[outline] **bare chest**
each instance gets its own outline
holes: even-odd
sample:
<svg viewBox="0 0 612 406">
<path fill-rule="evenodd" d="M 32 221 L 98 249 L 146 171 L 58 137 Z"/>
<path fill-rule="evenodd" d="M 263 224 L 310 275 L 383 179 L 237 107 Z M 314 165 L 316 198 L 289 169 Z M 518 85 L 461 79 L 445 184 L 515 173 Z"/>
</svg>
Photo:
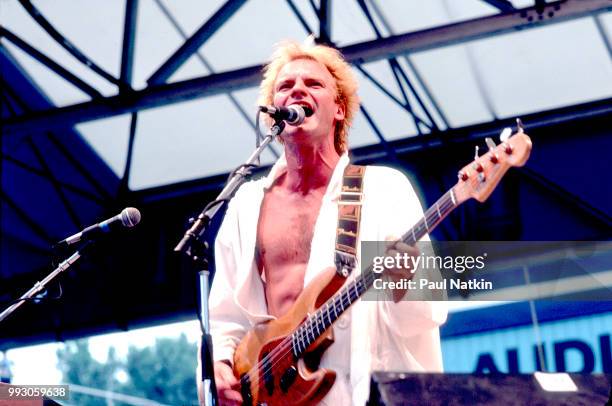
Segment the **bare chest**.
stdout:
<svg viewBox="0 0 612 406">
<path fill-rule="evenodd" d="M 258 253 L 266 269 L 271 270 L 278 268 L 279 266 L 306 265 L 309 257 L 316 222 L 320 209 L 322 196 L 285 196 L 272 193 L 265 196 L 261 209 L 257 235 L 257 241 Z"/>
</svg>

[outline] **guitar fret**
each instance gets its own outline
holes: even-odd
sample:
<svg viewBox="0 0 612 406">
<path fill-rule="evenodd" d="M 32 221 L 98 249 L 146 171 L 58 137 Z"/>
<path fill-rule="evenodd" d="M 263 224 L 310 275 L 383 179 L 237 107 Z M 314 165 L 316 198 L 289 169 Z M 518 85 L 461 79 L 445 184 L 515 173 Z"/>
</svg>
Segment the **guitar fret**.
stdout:
<svg viewBox="0 0 612 406">
<path fill-rule="evenodd" d="M 305 341 L 304 339 L 305 344 L 305 348 L 307 348 L 310 343 L 310 327 L 309 322 L 310 316 L 309 314 L 304 325 Z"/>
<path fill-rule="evenodd" d="M 300 340 L 300 344 L 301 352 L 303 352 L 305 351 L 307 347 L 306 342 L 305 332 L 303 328 L 300 329 L 300 334 L 299 338 Z"/>
<path fill-rule="evenodd" d="M 345 289 L 346 294 L 348 303 L 349 307 L 352 303 L 350 296 L 350 293 L 348 289 Z"/>
<path fill-rule="evenodd" d="M 291 338 L 292 344 L 292 349 L 294 357 L 296 357 L 297 358 L 299 354 L 299 349 L 295 335 L 292 334 Z"/>
<path fill-rule="evenodd" d="M 311 315 L 309 315 L 308 323 L 309 329 L 308 328 L 309 333 L 308 338 L 308 343 L 311 344 L 315 339 L 315 335 L 313 323 L 312 324 L 313 319 Z"/>
<path fill-rule="evenodd" d="M 318 321 L 319 321 L 318 317 L 315 315 L 314 319 L 316 330 L 317 328 L 317 336 L 320 335 L 319 325 Z"/>
<path fill-rule="evenodd" d="M 294 334 L 296 337 L 297 347 L 300 353 L 302 352 L 302 339 L 301 335 L 302 335 L 301 331 L 301 327 L 299 328 L 298 328 Z"/>
<path fill-rule="evenodd" d="M 314 340 L 316 335 L 315 330 L 315 318 L 311 316 L 309 322 L 309 329 L 311 336 L 309 337 L 311 344 Z"/>
<path fill-rule="evenodd" d="M 343 301 L 342 297 L 343 291 L 340 292 L 339 300 L 338 304 L 339 304 L 341 309 L 340 313 L 341 313 L 345 310 Z"/>
<path fill-rule="evenodd" d="M 306 330 L 302 327 L 300 335 L 301 342 L 303 349 L 302 347 L 302 351 L 305 351 L 308 346 L 307 343 L 307 334 Z"/>
</svg>

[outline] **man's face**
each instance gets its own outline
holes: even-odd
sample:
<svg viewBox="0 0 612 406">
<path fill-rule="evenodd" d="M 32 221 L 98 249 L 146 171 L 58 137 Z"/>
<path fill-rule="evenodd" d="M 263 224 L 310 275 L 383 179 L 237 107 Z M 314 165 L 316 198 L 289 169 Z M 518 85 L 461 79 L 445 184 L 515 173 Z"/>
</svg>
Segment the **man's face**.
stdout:
<svg viewBox="0 0 612 406">
<path fill-rule="evenodd" d="M 315 137 L 331 137 L 333 143 L 335 122 L 344 120 L 344 109 L 336 101 L 336 89 L 335 80 L 325 66 L 316 61 L 308 59 L 297 59 L 286 64 L 279 72 L 274 87 L 274 105 L 281 106 L 287 106 L 296 104 L 308 107 L 313 111 L 313 115 L 309 117 L 298 127 L 288 126 L 284 130 L 283 135 L 299 136 L 301 134 L 307 135 L 311 140 Z"/>
</svg>

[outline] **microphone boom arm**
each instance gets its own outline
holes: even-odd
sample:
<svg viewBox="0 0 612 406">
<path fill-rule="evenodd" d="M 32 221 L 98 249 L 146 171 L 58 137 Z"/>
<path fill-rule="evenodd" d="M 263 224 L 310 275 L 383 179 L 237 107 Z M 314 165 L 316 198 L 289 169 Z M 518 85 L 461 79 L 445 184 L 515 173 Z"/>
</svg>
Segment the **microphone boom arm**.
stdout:
<svg viewBox="0 0 612 406">
<path fill-rule="evenodd" d="M 64 261 L 59 264 L 57 268 L 48 275 L 41 281 L 37 281 L 34 286 L 25 293 L 11 305 L 4 310 L 0 315 L 0 322 L 6 318 L 25 302 L 25 301 L 33 298 L 37 294 L 43 290 L 49 282 L 62 272 L 66 270 L 83 255 L 80 253 L 84 250 L 88 243 L 87 241 L 80 250 L 74 253 Z"/>
</svg>

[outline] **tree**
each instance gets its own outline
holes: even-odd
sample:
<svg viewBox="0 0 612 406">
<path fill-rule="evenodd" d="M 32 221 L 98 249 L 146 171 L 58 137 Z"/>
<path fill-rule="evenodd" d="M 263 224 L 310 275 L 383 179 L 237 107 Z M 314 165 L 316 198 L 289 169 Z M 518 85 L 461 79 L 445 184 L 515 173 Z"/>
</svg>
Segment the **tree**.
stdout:
<svg viewBox="0 0 612 406">
<path fill-rule="evenodd" d="M 114 347 L 109 348 L 107 362 L 103 364 L 94 359 L 90 354 L 88 340 L 84 339 L 67 343 L 64 349 L 58 349 L 57 353 L 58 359 L 58 366 L 63 375 L 63 381 L 69 383 L 90 387 L 102 389 L 117 388 L 122 384 L 117 380 L 116 374 L 122 367 L 121 362 L 117 359 Z M 105 399 L 97 398 L 76 393 L 71 395 L 71 403 L 95 406 L 102 406 L 106 405 Z"/>
<path fill-rule="evenodd" d="M 139 349 L 130 345 L 127 357 L 127 372 L 130 378 L 126 386 L 131 394 L 173 405 L 197 403 L 197 394 L 195 376 L 195 372 L 197 360 L 197 346 L 188 342 L 184 333 L 178 339 L 163 338 L 156 340 L 155 346 Z"/>
<path fill-rule="evenodd" d="M 162 403 L 174 405 L 197 404 L 197 394 L 195 376 L 197 350 L 196 345 L 188 342 L 186 337 L 183 333 L 179 338 L 167 338 L 157 339 L 155 345 L 151 347 L 138 348 L 134 346 L 129 347 L 126 361 L 118 359 L 114 348 L 110 347 L 107 362 L 103 364 L 94 359 L 90 353 L 87 339 L 66 344 L 66 348 L 58 350 L 58 365 L 63 374 L 64 382 L 145 398 Z M 107 404 L 105 399 L 77 394 L 71 394 L 71 403 L 96 406 Z M 127 381 L 121 383 L 117 377 L 122 370 L 127 374 Z M 120 401 L 114 405 L 121 405 Z"/>
</svg>

